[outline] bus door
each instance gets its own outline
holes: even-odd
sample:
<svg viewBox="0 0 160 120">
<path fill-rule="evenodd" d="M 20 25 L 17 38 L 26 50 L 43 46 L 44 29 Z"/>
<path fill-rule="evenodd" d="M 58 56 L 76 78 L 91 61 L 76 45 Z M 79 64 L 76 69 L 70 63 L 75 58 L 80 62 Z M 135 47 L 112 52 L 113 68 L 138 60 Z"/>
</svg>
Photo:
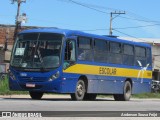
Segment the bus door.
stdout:
<svg viewBox="0 0 160 120">
<path fill-rule="evenodd" d="M 74 65 L 75 65 L 76 61 L 76 40 L 74 39 L 67 39 L 65 43 L 64 53 L 63 68 L 64 73 L 63 76 L 66 80 L 65 81 L 65 87 L 66 85 L 65 89 L 67 89 L 64 91 L 71 92 L 75 91 L 75 88 L 77 81 L 75 80 L 76 76 L 74 73 L 75 73 L 74 69 L 70 68 Z"/>
</svg>

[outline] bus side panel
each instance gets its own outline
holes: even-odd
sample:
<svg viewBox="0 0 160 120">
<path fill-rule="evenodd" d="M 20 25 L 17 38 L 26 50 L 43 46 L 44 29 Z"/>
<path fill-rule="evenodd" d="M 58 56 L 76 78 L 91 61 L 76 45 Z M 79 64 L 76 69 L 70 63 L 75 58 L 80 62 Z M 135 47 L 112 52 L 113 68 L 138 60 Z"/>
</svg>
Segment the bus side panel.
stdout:
<svg viewBox="0 0 160 120">
<path fill-rule="evenodd" d="M 143 79 L 143 81 L 142 83 L 139 79 L 138 82 L 136 78 L 134 81 L 133 79 L 134 83 L 133 81 L 132 92 L 132 94 L 143 93 L 151 92 L 151 80 L 149 79 Z"/>
<path fill-rule="evenodd" d="M 88 85 L 88 93 L 97 93 L 108 94 L 123 93 L 124 78 L 117 77 L 105 76 L 99 76 L 97 80 L 89 80 Z M 98 87 L 95 87 L 96 86 Z"/>
<path fill-rule="evenodd" d="M 122 94 L 123 93 L 123 89 L 126 78 L 122 77 L 117 77 L 120 79 L 116 79 L 115 86 L 114 90 L 115 88 L 114 93 L 115 94 Z"/>
<path fill-rule="evenodd" d="M 99 85 L 98 80 L 93 80 L 95 79 L 91 80 L 88 80 L 88 86 L 87 93 L 97 93 L 98 89 L 98 83 Z"/>
<path fill-rule="evenodd" d="M 78 81 L 79 75 L 70 73 L 63 73 L 62 81 L 61 88 L 61 93 L 75 93 L 77 81 Z"/>
<path fill-rule="evenodd" d="M 101 79 L 93 80 L 89 80 L 88 83 L 88 91 L 86 92 L 91 93 L 108 94 L 123 94 L 124 83 L 125 83 L 126 78 L 122 77 L 101 77 Z M 144 82 L 140 83 L 142 82 L 140 81 L 135 78 L 133 79 L 132 90 L 132 94 L 143 93 L 151 92 L 151 84 L 150 79 L 144 79 Z"/>
<path fill-rule="evenodd" d="M 99 80 L 98 80 L 96 75 L 83 75 L 71 73 L 65 73 L 64 71 L 62 79 L 62 85 L 61 89 L 62 93 L 75 93 L 76 89 L 76 86 L 78 81 L 81 76 L 85 76 L 86 77 L 88 82 L 88 86 L 86 86 L 87 88 L 87 92 L 90 93 L 88 92 L 93 93 L 98 93 Z"/>
</svg>

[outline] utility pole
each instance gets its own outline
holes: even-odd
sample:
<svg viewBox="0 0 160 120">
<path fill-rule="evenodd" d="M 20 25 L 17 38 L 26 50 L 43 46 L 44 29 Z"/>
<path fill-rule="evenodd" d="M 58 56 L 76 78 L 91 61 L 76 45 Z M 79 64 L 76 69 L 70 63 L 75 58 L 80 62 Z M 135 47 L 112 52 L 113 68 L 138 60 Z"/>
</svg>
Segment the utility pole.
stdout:
<svg viewBox="0 0 160 120">
<path fill-rule="evenodd" d="M 125 14 L 125 10 L 124 12 L 119 12 L 121 11 L 118 12 L 114 11 L 116 12 L 111 12 L 110 15 L 110 30 L 109 28 L 110 32 L 109 30 L 109 35 L 112 36 L 112 29 L 113 31 L 112 27 L 112 23 L 113 19 L 114 19 L 120 15 L 123 14 Z M 114 16 L 113 18 L 113 14 L 116 14 L 115 18 Z"/>
<path fill-rule="evenodd" d="M 6 27 L 6 34 L 5 32 L 6 36 L 5 34 L 5 40 L 4 51 L 7 51 L 8 50 L 8 46 L 9 34 L 9 28 Z"/>
<path fill-rule="evenodd" d="M 16 1 L 18 6 L 17 10 L 16 21 L 15 25 L 16 23 L 15 28 L 13 40 L 15 41 L 17 34 L 19 31 L 19 29 L 21 25 L 23 14 L 26 20 L 26 15 L 24 12 L 20 17 L 20 7 L 22 2 L 26 2 L 26 0 L 11 0 L 13 5 Z"/>
</svg>

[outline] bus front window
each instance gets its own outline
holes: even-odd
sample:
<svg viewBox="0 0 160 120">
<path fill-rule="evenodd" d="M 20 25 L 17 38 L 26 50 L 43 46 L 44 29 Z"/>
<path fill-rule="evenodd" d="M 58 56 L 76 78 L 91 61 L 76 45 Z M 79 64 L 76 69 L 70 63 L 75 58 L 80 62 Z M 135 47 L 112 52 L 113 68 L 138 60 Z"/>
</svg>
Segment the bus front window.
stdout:
<svg viewBox="0 0 160 120">
<path fill-rule="evenodd" d="M 11 66 L 16 67 L 24 68 L 27 69 L 27 68 L 32 69 L 39 69 L 43 68 L 45 69 L 50 68 L 54 68 L 59 67 L 60 63 L 61 54 L 62 36 L 60 35 L 48 33 L 32 33 L 28 34 L 21 34 L 18 38 L 16 42 L 15 46 L 13 50 L 11 61 Z"/>
</svg>

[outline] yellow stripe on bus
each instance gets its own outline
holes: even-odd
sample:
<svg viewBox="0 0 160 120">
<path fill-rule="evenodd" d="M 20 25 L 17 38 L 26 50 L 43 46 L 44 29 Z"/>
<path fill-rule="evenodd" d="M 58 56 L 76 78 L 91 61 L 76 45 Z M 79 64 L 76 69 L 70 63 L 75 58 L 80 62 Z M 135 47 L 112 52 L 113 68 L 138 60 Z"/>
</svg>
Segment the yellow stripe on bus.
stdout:
<svg viewBox="0 0 160 120">
<path fill-rule="evenodd" d="M 127 77 L 142 78 L 147 78 L 151 79 L 152 77 L 152 71 L 147 70 L 143 69 L 139 70 L 137 69 L 121 68 L 115 67 L 99 66 L 89 65 L 81 64 L 77 64 L 72 66 L 71 66 L 65 70 L 63 70 L 63 72 L 68 73 L 84 74 L 96 75 L 109 76 L 116 76 Z"/>
</svg>

